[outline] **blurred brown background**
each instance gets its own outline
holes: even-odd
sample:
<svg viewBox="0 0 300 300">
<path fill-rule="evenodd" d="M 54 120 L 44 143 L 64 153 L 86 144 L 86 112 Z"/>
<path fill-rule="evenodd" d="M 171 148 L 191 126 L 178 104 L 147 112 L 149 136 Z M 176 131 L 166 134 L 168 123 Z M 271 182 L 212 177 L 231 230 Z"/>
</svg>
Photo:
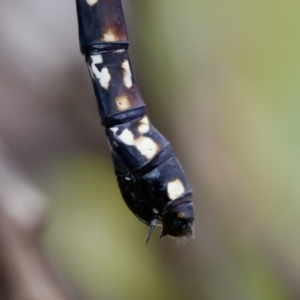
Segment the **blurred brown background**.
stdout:
<svg viewBox="0 0 300 300">
<path fill-rule="evenodd" d="M 0 0 L 0 137 L 8 146 L 30 178 L 48 197 L 48 220 L 43 240 L 47 252 L 78 294 L 83 295 L 83 299 L 144 299 L 263 300 L 300 299 L 300 183 L 300 136 L 299 131 L 300 115 L 300 2 L 292 0 L 248 0 L 244 1 L 196 0 L 185 1 L 173 0 L 126 0 L 124 4 L 131 42 L 130 51 L 134 70 L 153 123 L 172 143 L 194 190 L 194 201 L 197 211 L 196 238 L 183 247 L 168 238 L 159 241 L 157 229 L 144 254 L 144 244 L 147 228 L 134 217 L 122 201 L 115 179 L 105 136 L 100 124 L 94 95 L 84 60 L 79 51 L 75 1 Z"/>
</svg>

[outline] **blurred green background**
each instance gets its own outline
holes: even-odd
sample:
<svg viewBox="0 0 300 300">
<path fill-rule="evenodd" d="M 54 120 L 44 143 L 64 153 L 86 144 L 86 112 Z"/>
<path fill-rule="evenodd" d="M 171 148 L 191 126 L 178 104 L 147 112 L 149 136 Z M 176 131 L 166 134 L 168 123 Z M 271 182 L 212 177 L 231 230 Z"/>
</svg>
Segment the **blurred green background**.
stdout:
<svg viewBox="0 0 300 300">
<path fill-rule="evenodd" d="M 178 246 L 170 239 L 158 240 L 158 229 L 144 252 L 144 243 L 148 228 L 132 215 L 122 200 L 116 183 L 104 133 L 101 128 L 91 84 L 78 44 L 75 1 L 1 0 L 0 16 L 0 133 L 30 176 L 49 196 L 48 222 L 44 238 L 45 248 L 76 291 L 86 299 L 144 299 L 263 300 L 300 299 L 300 183 L 300 117 L 300 2 L 293 0 L 280 1 L 260 0 L 233 1 L 207 0 L 126 0 L 124 4 L 131 42 L 130 51 L 134 70 L 153 123 L 172 143 L 193 188 L 197 215 L 196 224 L 196 238 L 184 246 Z"/>
</svg>

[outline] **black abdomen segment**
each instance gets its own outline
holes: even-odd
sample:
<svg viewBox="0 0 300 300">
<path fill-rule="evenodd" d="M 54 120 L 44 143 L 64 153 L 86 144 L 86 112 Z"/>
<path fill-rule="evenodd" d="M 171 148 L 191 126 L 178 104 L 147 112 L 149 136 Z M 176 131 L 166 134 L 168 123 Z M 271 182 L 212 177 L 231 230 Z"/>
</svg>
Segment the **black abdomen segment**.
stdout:
<svg viewBox="0 0 300 300">
<path fill-rule="evenodd" d="M 86 58 L 93 84 L 98 104 L 99 111 L 102 123 L 106 128 L 112 126 L 112 125 L 126 122 L 145 114 L 145 104 L 138 89 L 135 79 L 132 73 L 127 49 L 117 49 L 119 50 L 102 51 L 98 53 L 86 54 Z"/>
<path fill-rule="evenodd" d="M 115 46 L 120 47 L 116 44 L 123 44 L 124 47 L 128 46 L 128 38 L 124 16 L 121 1 L 119 0 L 76 0 L 79 32 L 80 47 L 82 54 L 86 55 L 91 53 L 93 47 L 101 49 L 111 49 Z"/>
</svg>

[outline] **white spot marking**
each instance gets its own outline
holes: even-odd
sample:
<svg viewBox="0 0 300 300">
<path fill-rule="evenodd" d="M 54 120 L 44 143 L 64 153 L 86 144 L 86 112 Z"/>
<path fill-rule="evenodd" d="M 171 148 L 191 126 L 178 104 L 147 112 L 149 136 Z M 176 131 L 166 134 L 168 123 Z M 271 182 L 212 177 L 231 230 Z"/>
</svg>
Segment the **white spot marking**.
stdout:
<svg viewBox="0 0 300 300">
<path fill-rule="evenodd" d="M 105 67 L 105 68 L 102 69 L 99 73 L 99 77 L 97 77 L 99 80 L 100 84 L 103 88 L 107 90 L 109 88 L 109 84 L 111 79 L 111 76 L 108 70 L 109 69 Z"/>
<path fill-rule="evenodd" d="M 116 52 L 114 53 L 121 53 L 125 52 L 125 49 L 119 49 L 114 51 Z"/>
<path fill-rule="evenodd" d="M 117 97 L 115 101 L 116 101 L 117 110 L 119 111 L 123 111 L 130 108 L 131 106 L 131 104 L 127 96 L 119 96 L 121 97 Z"/>
<path fill-rule="evenodd" d="M 150 129 L 149 120 L 147 116 L 144 116 L 140 121 L 138 127 L 138 129 L 139 133 L 143 134 L 148 132 Z"/>
<path fill-rule="evenodd" d="M 102 55 L 98 54 L 100 55 L 93 55 L 91 56 L 92 62 L 92 66 L 95 66 L 95 64 L 99 64 L 103 63 L 103 60 Z"/>
<path fill-rule="evenodd" d="M 98 0 L 86 0 L 89 5 L 92 6 L 98 2 Z"/>
<path fill-rule="evenodd" d="M 133 146 L 135 143 L 134 135 L 133 134 L 129 129 L 125 129 L 119 136 L 118 134 L 119 139 L 124 143 L 128 145 L 129 145 Z"/>
<path fill-rule="evenodd" d="M 174 200 L 180 197 L 184 192 L 185 191 L 184 188 L 183 184 L 180 179 L 175 179 L 175 180 L 168 183 L 167 190 L 168 195 L 171 200 Z"/>
<path fill-rule="evenodd" d="M 99 72 L 96 66 L 96 64 L 100 64 L 104 62 L 103 61 L 102 55 L 92 55 L 91 57 L 92 61 L 91 65 L 89 67 L 90 73 L 92 78 L 94 79 L 94 74 L 98 73 Z"/>
<path fill-rule="evenodd" d="M 131 88 L 132 84 L 132 76 L 129 63 L 128 60 L 126 60 L 122 63 L 121 67 L 122 65 L 123 71 L 123 80 L 124 84 L 127 88 Z"/>
<path fill-rule="evenodd" d="M 113 127 L 109 129 L 112 131 L 113 131 L 113 132 L 116 136 L 116 132 L 118 131 L 118 128 L 117 127 Z"/>
<path fill-rule="evenodd" d="M 103 59 L 101 55 L 94 55 L 96 56 L 91 56 L 92 62 L 90 71 L 94 80 L 94 76 L 98 79 L 100 84 L 103 88 L 108 89 L 109 87 L 109 83 L 111 79 L 111 76 L 108 70 L 109 69 L 105 67 L 101 69 L 101 71 L 100 72 L 96 66 L 96 64 L 101 64 L 103 61 Z"/>
</svg>

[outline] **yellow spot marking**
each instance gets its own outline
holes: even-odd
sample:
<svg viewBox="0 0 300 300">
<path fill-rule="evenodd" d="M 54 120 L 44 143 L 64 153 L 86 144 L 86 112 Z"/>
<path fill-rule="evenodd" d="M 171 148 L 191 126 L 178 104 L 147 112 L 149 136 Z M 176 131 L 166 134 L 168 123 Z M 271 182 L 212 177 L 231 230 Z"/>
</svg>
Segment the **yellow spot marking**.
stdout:
<svg viewBox="0 0 300 300">
<path fill-rule="evenodd" d="M 129 109 L 131 106 L 131 104 L 127 96 L 120 96 L 116 98 L 115 103 L 116 101 L 117 110 L 119 111 L 123 111 Z"/>
<path fill-rule="evenodd" d="M 138 127 L 138 129 L 139 133 L 143 134 L 148 132 L 150 129 L 149 120 L 147 116 L 144 116 L 140 121 Z"/>
<path fill-rule="evenodd" d="M 148 159 L 149 159 L 153 158 L 158 151 L 159 149 L 159 145 L 156 144 L 151 138 L 142 136 L 135 140 L 135 145 L 142 155 L 143 155 Z"/>
<path fill-rule="evenodd" d="M 168 183 L 167 190 L 168 195 L 171 200 L 174 200 L 180 197 L 184 192 L 185 191 L 184 188 L 183 184 L 180 179 L 175 179 L 175 180 Z"/>
<path fill-rule="evenodd" d="M 186 219 L 186 214 L 182 212 L 180 212 L 177 214 L 178 218 L 185 219 Z"/>
<path fill-rule="evenodd" d="M 124 84 L 127 88 L 131 88 L 132 84 L 132 76 L 129 63 L 128 60 L 126 60 L 122 63 L 121 67 L 123 68 L 123 80 Z"/>
<path fill-rule="evenodd" d="M 117 36 L 115 34 L 112 30 L 109 30 L 103 34 L 103 40 L 106 42 L 114 42 L 118 40 Z"/>
<path fill-rule="evenodd" d="M 98 2 L 98 0 L 86 0 L 89 5 L 92 6 Z"/>
</svg>

